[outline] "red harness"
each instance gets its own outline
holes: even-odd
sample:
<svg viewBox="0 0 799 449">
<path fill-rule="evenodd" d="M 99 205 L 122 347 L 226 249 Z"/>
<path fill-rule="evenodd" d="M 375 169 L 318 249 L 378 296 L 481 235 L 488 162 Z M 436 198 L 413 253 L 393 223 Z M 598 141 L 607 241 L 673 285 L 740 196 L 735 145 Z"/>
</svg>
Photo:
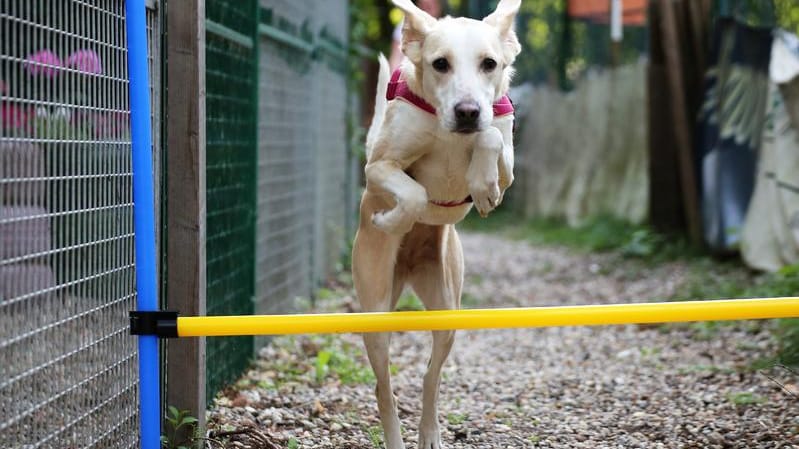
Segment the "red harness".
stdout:
<svg viewBox="0 0 799 449">
<path fill-rule="evenodd" d="M 431 114 L 436 115 L 436 109 L 431 105 L 410 90 L 405 80 L 401 79 L 401 73 L 400 69 L 396 69 L 393 73 L 387 89 L 386 97 L 388 101 L 400 98 Z M 512 114 L 514 113 L 514 107 L 508 95 L 505 95 L 493 104 L 494 117 L 499 117 Z"/>
</svg>

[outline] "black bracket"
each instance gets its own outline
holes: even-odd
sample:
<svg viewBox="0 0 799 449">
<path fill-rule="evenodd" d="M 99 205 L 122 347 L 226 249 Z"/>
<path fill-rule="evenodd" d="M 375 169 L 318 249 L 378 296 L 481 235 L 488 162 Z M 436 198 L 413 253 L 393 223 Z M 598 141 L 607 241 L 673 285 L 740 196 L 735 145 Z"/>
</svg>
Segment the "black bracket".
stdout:
<svg viewBox="0 0 799 449">
<path fill-rule="evenodd" d="M 174 311 L 129 311 L 130 325 L 130 331 L 131 335 L 154 335 L 163 338 L 178 338 L 177 325 L 178 312 Z"/>
</svg>

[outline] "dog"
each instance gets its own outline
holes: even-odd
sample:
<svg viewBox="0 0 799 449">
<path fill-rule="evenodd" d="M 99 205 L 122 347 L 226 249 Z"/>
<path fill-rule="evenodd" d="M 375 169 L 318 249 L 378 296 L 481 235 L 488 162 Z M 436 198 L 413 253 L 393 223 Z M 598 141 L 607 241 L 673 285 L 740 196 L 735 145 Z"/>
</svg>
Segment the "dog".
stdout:
<svg viewBox="0 0 799 449">
<path fill-rule="evenodd" d="M 366 188 L 360 201 L 360 220 L 353 246 L 352 269 L 357 297 L 364 312 L 387 312 L 393 310 L 406 284 L 412 288 L 428 310 L 459 309 L 464 273 L 462 248 L 454 224 L 462 220 L 473 206 L 484 217 L 503 200 L 504 193 L 513 181 L 513 113 L 506 96 L 513 71 L 512 64 L 522 49 L 512 26 L 522 0 L 501 0 L 495 11 L 481 21 L 448 17 L 436 20 L 407 0 L 392 0 L 405 14 L 401 46 L 406 59 L 392 76 L 385 58 L 381 55 L 374 117 L 367 136 Z M 389 333 L 376 333 L 363 336 L 368 357 L 377 381 L 376 396 L 386 449 L 404 449 L 400 424 L 389 372 Z M 437 404 L 441 370 L 454 342 L 454 331 L 434 331 L 431 357 L 423 382 L 423 404 L 418 443 L 419 449 L 441 449 Z"/>
</svg>

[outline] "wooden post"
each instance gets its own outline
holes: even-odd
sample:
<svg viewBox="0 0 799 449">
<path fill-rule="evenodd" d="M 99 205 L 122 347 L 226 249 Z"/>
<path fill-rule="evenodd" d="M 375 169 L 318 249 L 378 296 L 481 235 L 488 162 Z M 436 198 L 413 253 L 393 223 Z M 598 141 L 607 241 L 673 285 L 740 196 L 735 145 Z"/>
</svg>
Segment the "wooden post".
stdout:
<svg viewBox="0 0 799 449">
<path fill-rule="evenodd" d="M 178 2 L 166 2 L 167 58 L 166 125 L 166 206 L 165 213 L 166 283 L 164 287 L 167 309 L 179 311 L 183 315 L 197 316 L 206 314 L 206 183 L 205 44 L 205 0 L 185 0 Z M 168 339 L 166 361 L 166 404 L 187 410 L 198 419 L 200 428 L 205 426 L 206 374 L 205 339 Z"/>
<path fill-rule="evenodd" d="M 702 244 L 701 225 L 699 213 L 697 184 L 695 179 L 693 149 L 691 132 L 693 128 L 688 117 L 681 54 L 679 46 L 680 41 L 674 9 L 675 3 L 671 0 L 658 0 L 662 38 L 662 45 L 664 50 L 669 87 L 671 92 L 671 110 L 680 171 L 680 178 L 685 219 L 691 241 L 697 245 Z"/>
</svg>

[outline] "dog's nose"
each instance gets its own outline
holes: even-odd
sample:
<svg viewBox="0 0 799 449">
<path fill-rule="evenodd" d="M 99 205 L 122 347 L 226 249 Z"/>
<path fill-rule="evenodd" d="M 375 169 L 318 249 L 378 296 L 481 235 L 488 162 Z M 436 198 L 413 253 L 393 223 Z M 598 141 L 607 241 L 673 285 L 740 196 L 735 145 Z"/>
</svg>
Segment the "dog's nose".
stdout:
<svg viewBox="0 0 799 449">
<path fill-rule="evenodd" d="M 476 122 L 479 117 L 480 113 L 480 108 L 476 101 L 464 101 L 455 105 L 455 113 L 456 119 L 460 122 Z"/>
</svg>

